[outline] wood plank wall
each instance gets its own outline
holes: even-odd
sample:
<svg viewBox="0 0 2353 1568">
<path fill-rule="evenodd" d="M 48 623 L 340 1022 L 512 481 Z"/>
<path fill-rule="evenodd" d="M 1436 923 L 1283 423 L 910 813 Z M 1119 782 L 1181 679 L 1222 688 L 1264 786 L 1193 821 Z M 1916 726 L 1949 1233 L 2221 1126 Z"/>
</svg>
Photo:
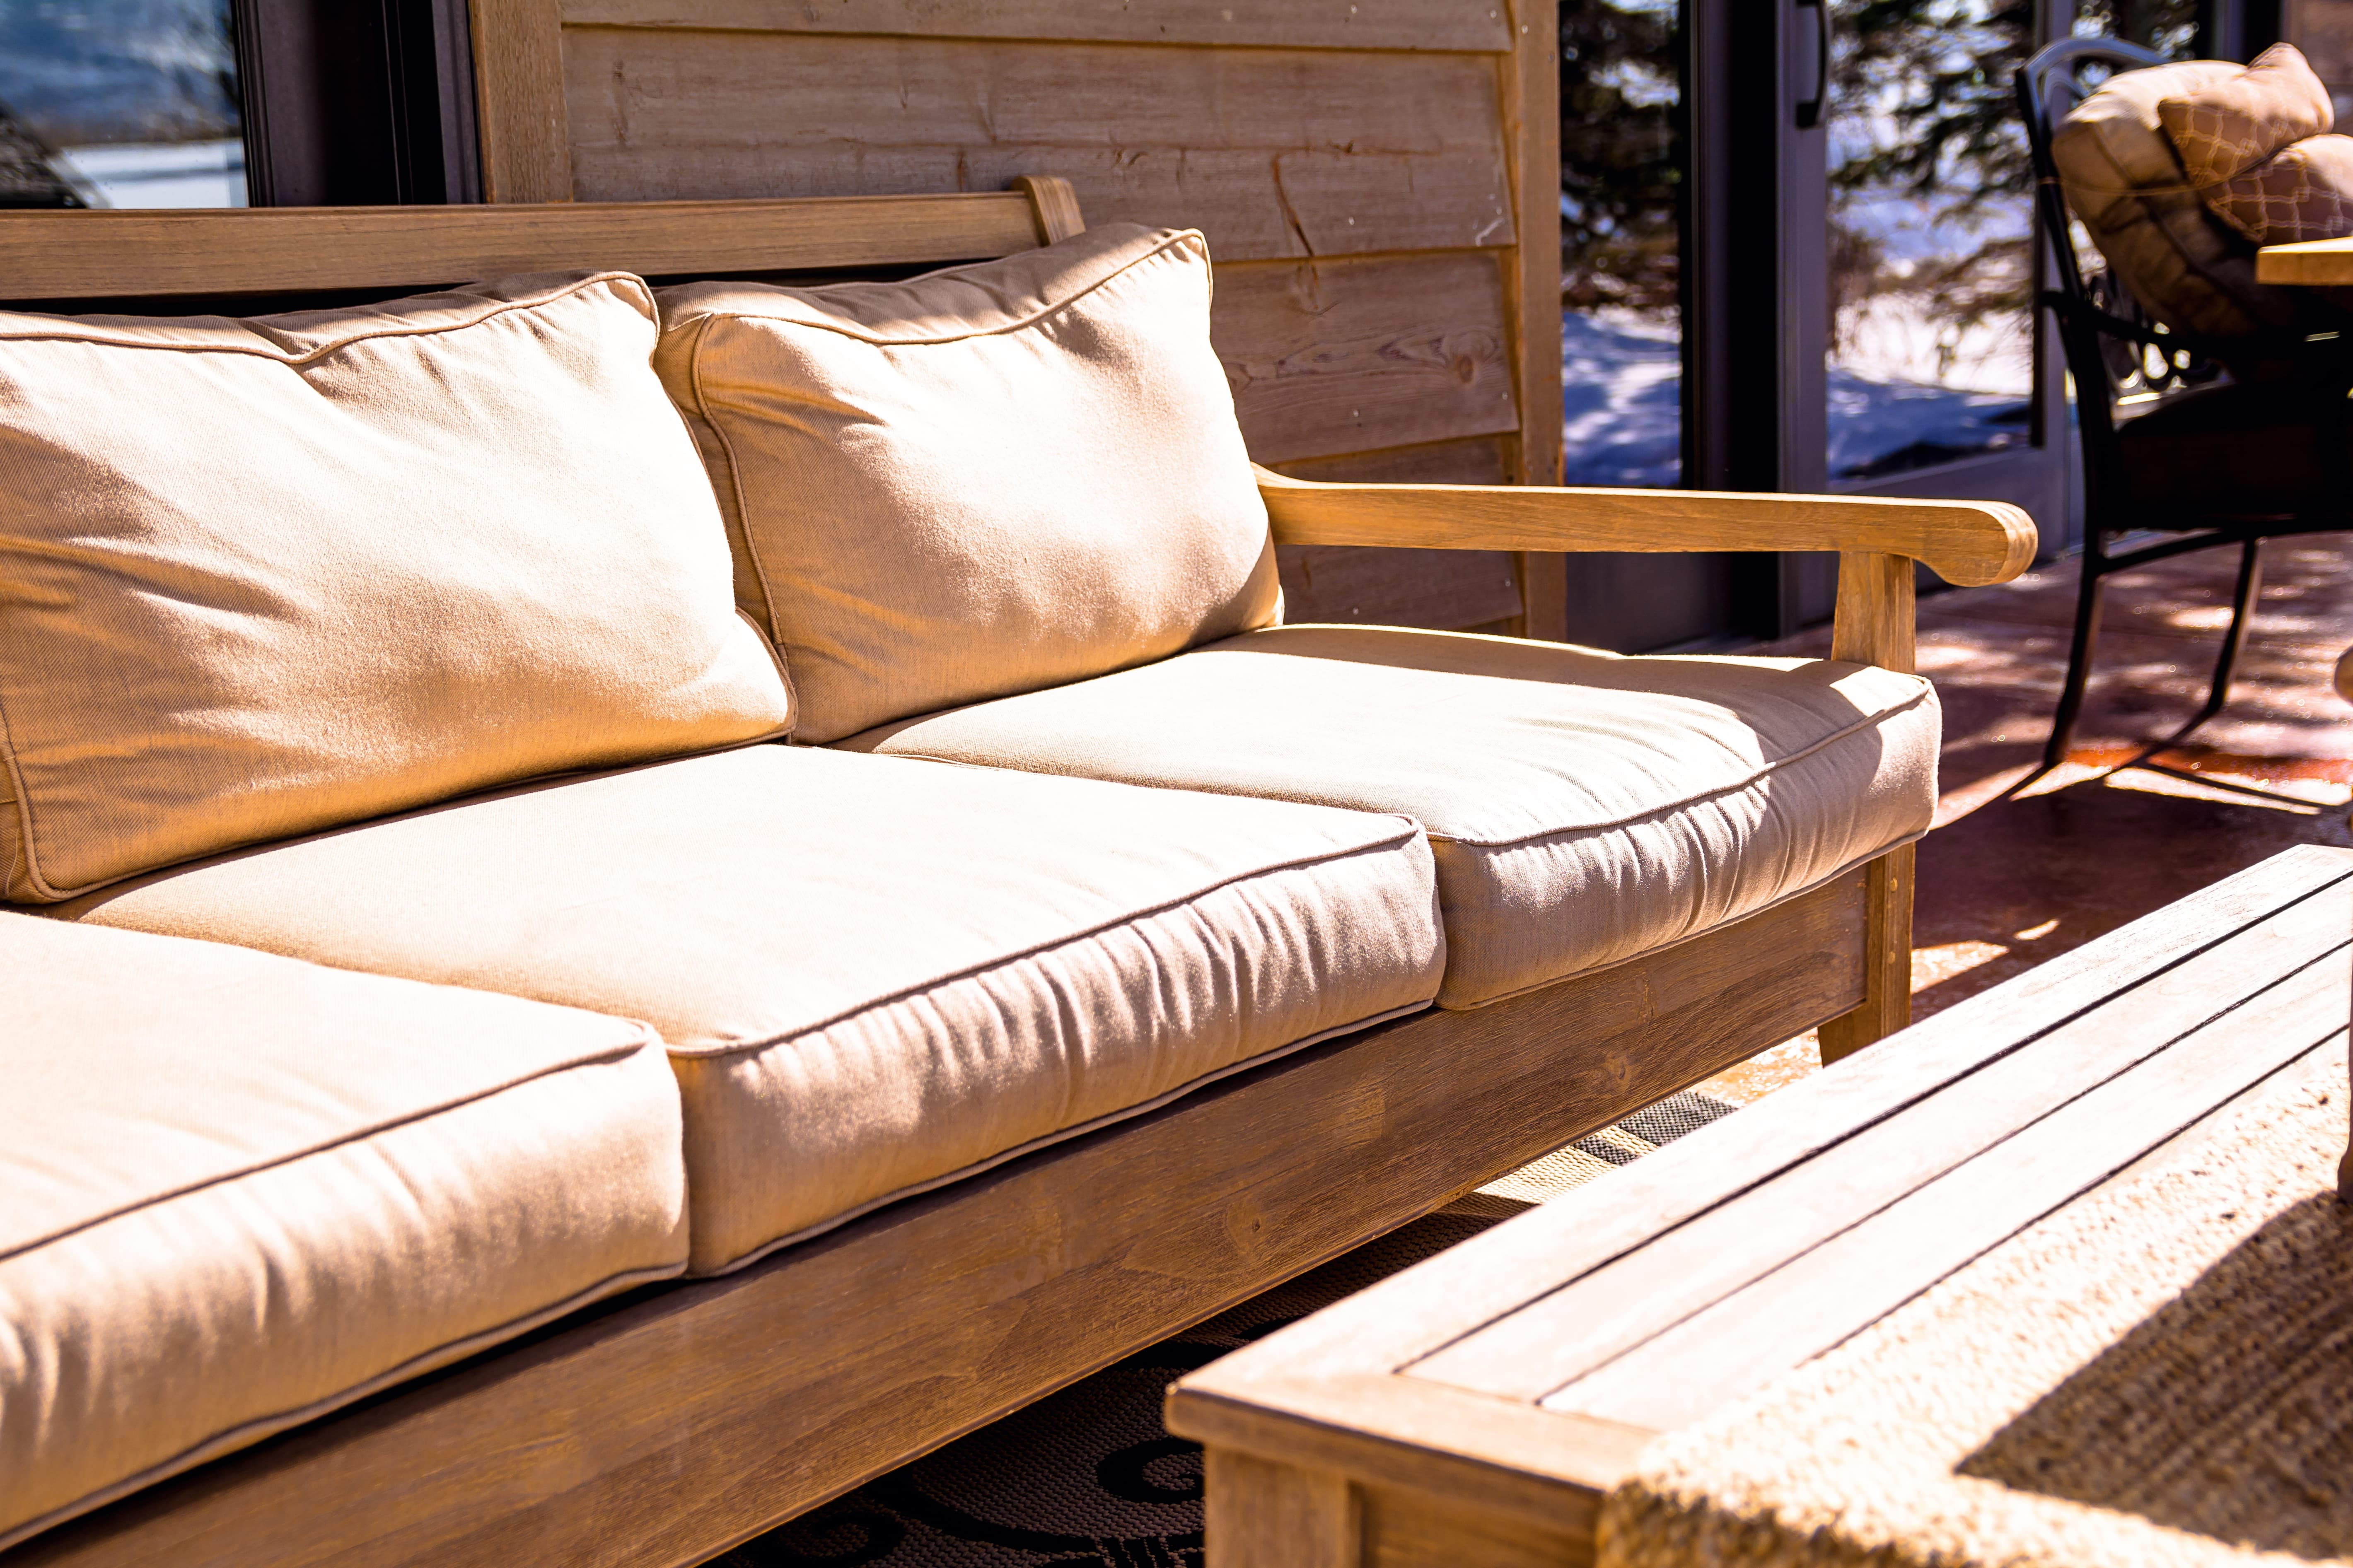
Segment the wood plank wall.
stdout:
<svg viewBox="0 0 2353 1568">
<path fill-rule="evenodd" d="M 474 0 L 478 37 L 499 42 L 480 69 L 487 184 L 492 200 L 712 198 L 995 189 L 1024 173 L 1069 178 L 1088 218 L 1201 227 L 1218 267 L 1213 332 L 1255 458 L 1303 478 L 1556 483 L 1560 443 L 1556 0 Z M 1559 636 L 1567 604 L 1560 559 L 1312 548 L 1286 552 L 1291 616 L 1455 627 L 1521 625 L 1533 635 Z"/>
</svg>

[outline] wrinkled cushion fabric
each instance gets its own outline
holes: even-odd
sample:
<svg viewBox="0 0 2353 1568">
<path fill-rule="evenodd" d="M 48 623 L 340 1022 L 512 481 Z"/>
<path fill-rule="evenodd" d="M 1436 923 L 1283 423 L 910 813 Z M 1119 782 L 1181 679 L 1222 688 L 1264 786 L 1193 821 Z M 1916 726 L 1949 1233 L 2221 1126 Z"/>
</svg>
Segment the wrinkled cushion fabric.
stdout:
<svg viewBox="0 0 2353 1568">
<path fill-rule="evenodd" d="M 598 1297 L 681 1271 L 688 1248 L 678 1097 L 656 1037 L 643 1025 L 498 996 L 324 969 L 236 948 L 75 926 L 0 913 L 0 990 L 9 1011 L 0 1059 L 0 1547 L 118 1496 L 491 1344 Z"/>
<path fill-rule="evenodd" d="M 1925 831 L 1934 809 L 1940 715 L 1926 681 L 1863 666 L 1810 660 L 1628 657 L 1513 639 L 1390 629 L 1300 626 L 1257 632 L 1134 671 L 889 726 L 844 743 L 863 751 L 1401 813 L 1422 822 L 1434 846 L 1449 957 L 1440 1005 L 1469 1008 L 1637 955 L 1765 907 Z"/>
<path fill-rule="evenodd" d="M 733 606 L 724 531 L 691 442 L 653 374 L 654 305 L 641 280 L 604 274 L 524 278 L 385 304 L 248 320 L 0 316 L 0 858 L 7 899 L 48 901 L 165 864 L 407 807 L 535 774 L 694 752 L 782 732 L 790 703 L 772 652 Z"/>
<path fill-rule="evenodd" d="M 871 1207 L 1152 1102 L 1271 1053 L 1430 1002 L 1445 962 L 1426 839 L 1402 818 L 770 745 L 504 794 L 184 869 L 63 908 L 79 920 L 236 942 L 347 967 L 513 993 L 649 1020 L 665 1037 L 684 1097 L 695 1270 L 721 1270 Z"/>
<path fill-rule="evenodd" d="M 739 599 L 772 632 L 796 689 L 798 739 L 826 742 L 891 719 L 1102 673 L 1275 620 L 1280 611 L 1274 557 L 1225 374 L 1208 342 L 1209 263 L 1201 235 L 1112 224 L 1041 250 L 894 283 L 794 289 L 707 282 L 659 290 L 665 329 L 658 365 L 695 431 L 736 536 Z"/>
<path fill-rule="evenodd" d="M 2052 153 L 2068 203 L 2100 252 L 2141 306 L 2158 321 L 2222 341 L 2342 324 L 2342 315 L 2312 290 L 2266 287 L 2254 280 L 2254 245 L 2211 211 L 2166 133 L 2159 107 L 2168 99 L 2186 99 L 2243 77 L 2246 68 L 2222 61 L 2190 61 L 2119 72 L 2063 118 L 2052 130 Z"/>
<path fill-rule="evenodd" d="M 2257 246 L 2337 237 L 2353 231 L 2353 138 L 2333 135 L 2334 108 L 2327 89 L 2295 47 L 2281 43 L 2266 50 L 2242 73 L 2199 85 L 2158 101 L 2159 120 L 2190 181 L 2213 212 Z"/>
</svg>

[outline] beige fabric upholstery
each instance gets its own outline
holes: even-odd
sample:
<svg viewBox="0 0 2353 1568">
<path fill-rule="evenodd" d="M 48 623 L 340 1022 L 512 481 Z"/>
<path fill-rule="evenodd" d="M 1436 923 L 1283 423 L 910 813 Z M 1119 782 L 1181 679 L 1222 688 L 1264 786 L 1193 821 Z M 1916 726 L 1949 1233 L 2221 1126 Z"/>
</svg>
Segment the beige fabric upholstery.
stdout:
<svg viewBox="0 0 2353 1568">
<path fill-rule="evenodd" d="M 659 290 L 665 330 L 658 366 L 697 434 L 738 536 L 739 599 L 772 630 L 797 690 L 798 739 L 828 741 L 888 720 L 1127 667 L 1278 617 L 1275 561 L 1223 371 L 1208 342 L 1209 263 L 1201 235 L 1111 224 L 1039 251 L 898 282 L 797 289 L 711 282 Z"/>
<path fill-rule="evenodd" d="M 2264 288 L 2254 281 L 2253 246 L 2209 210 L 2163 129 L 2159 105 L 2239 79 L 2245 68 L 2223 61 L 2193 61 L 2119 72 L 2054 126 L 2051 151 L 2069 204 L 2098 248 L 2151 316 L 2172 326 L 2225 340 L 2299 326 L 2309 302 L 2298 300 L 2298 291 Z"/>
<path fill-rule="evenodd" d="M 770 651 L 732 605 L 723 531 L 691 444 L 651 370 L 654 306 L 639 279 L 614 274 L 518 279 L 381 305 L 248 320 L 0 316 L 0 472 L 7 476 L 0 551 L 0 868 L 9 900 L 54 900 L 160 865 L 410 806 L 534 774 L 677 754 L 781 732 L 789 700 Z"/>
<path fill-rule="evenodd" d="M 1651 950 L 1763 907 L 1925 831 L 1934 807 L 1940 715 L 1932 688 L 1916 678 L 1827 661 L 1683 658 L 1630 658 L 1557 645 L 1397 629 L 1300 626 L 1258 632 L 1134 671 L 890 726 L 846 742 L 860 750 L 1404 813 L 1422 822 L 1434 844 L 1449 956 L 1440 1005 L 1469 1008 Z"/>
<path fill-rule="evenodd" d="M 327 970 L 238 949 L 74 926 L 0 913 L 0 1547 L 97 1504 L 505 1338 L 585 1302 L 681 1269 L 687 1239 L 679 1104 L 657 1040 L 643 1025 L 495 996 Z"/>
<path fill-rule="evenodd" d="M 1429 1002 L 1444 964 L 1428 847 L 1403 819 L 773 745 L 483 798 L 165 875 L 65 909 L 86 921 L 238 942 L 336 964 L 561 1001 L 649 1021 L 666 1037 L 684 1097 L 695 1269 L 719 1270 L 903 1193 L 924 1188 L 1320 1036 Z"/>
</svg>

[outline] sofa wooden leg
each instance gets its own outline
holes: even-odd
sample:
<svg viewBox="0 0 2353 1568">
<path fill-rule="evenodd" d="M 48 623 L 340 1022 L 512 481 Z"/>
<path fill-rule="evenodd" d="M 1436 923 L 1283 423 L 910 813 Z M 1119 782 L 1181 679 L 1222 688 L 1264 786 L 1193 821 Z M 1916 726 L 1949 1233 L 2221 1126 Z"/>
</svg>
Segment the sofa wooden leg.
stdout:
<svg viewBox="0 0 2353 1568">
<path fill-rule="evenodd" d="M 1876 859 L 1866 868 L 1865 997 L 1862 1005 L 1822 1025 L 1819 1032 L 1821 1058 L 1826 1065 L 1844 1058 L 1906 1026 L 1910 1020 L 1910 967 L 1915 846 L 1906 845 Z"/>
<path fill-rule="evenodd" d="M 1359 1568 L 1362 1542 L 1359 1501 L 1346 1475 L 1271 1461 L 1234 1449 L 1212 1447 L 1203 1455 L 1206 1498 L 1205 1542 L 1207 1568 Z"/>
</svg>

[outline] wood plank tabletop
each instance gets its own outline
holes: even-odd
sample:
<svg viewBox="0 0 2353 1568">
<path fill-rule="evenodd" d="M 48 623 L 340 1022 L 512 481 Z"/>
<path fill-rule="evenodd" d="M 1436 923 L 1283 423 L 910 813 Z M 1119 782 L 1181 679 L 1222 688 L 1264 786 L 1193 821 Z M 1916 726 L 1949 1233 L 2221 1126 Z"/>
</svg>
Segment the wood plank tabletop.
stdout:
<svg viewBox="0 0 2353 1568">
<path fill-rule="evenodd" d="M 2257 280 L 2263 283 L 2314 286 L 2353 284 L 2353 237 L 2263 247 L 2257 251 Z"/>
<path fill-rule="evenodd" d="M 1220 1512 L 1219 1476 L 1342 1476 L 1357 1493 L 1512 1517 L 1558 1543 L 1584 1541 L 1599 1500 L 1645 1443 L 1813 1358 L 2176 1137 L 2237 1097 L 2316 1052 L 2345 1049 L 2353 924 L 2353 851 L 2307 846 L 2288 851 L 1982 994 L 1187 1377 L 1170 1392 L 1169 1428 L 1208 1446 L 1212 1558 L 1239 1552 L 1242 1487 Z M 1461 1561 L 1519 1561 L 1455 1546 Z"/>
</svg>

